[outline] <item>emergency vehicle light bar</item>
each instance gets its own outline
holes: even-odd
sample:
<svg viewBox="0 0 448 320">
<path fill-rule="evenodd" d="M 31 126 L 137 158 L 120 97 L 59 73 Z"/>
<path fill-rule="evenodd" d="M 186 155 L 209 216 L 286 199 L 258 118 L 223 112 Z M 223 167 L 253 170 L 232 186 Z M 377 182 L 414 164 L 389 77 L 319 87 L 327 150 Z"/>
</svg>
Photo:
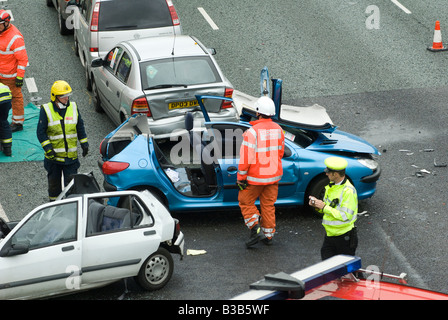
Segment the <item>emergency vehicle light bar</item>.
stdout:
<svg viewBox="0 0 448 320">
<path fill-rule="evenodd" d="M 302 298 L 305 294 L 305 292 L 352 272 L 359 270 L 361 267 L 361 258 L 354 256 L 342 255 L 338 255 L 318 263 L 289 275 L 283 273 L 279 273 L 274 275 L 266 275 L 264 280 L 261 280 L 250 285 L 250 290 L 231 299 L 233 300 L 273 300 L 291 298 Z"/>
</svg>

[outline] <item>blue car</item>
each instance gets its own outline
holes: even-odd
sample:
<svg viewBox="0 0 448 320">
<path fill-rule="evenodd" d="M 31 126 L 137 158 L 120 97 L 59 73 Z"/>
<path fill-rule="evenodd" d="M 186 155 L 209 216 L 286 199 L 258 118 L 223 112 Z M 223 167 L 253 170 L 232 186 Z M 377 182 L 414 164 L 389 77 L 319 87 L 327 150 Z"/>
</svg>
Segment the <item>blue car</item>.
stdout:
<svg viewBox="0 0 448 320">
<path fill-rule="evenodd" d="M 256 98 L 235 91 L 232 102 L 241 114 L 240 122 L 210 122 L 205 107 L 207 102 L 217 99 L 230 101 L 230 98 L 211 96 L 196 96 L 205 118 L 196 120 L 188 111 L 186 115 L 185 132 L 176 132 L 171 139 L 160 140 L 151 133 L 144 115 L 134 115 L 105 137 L 100 146 L 101 159 L 99 164 L 104 175 L 104 187 L 106 191 L 126 190 L 130 189 L 139 190 L 149 189 L 155 195 L 168 207 L 171 212 L 224 209 L 238 209 L 238 190 L 236 180 L 242 134 L 251 126 L 249 122 L 256 118 L 252 106 Z M 284 173 L 279 185 L 279 192 L 276 206 L 308 206 L 307 198 L 311 195 L 322 198 L 328 179 L 324 172 L 324 159 L 335 154 L 348 160 L 347 176 L 356 187 L 360 201 L 374 195 L 381 170 L 375 158 L 380 154 L 376 148 L 364 140 L 352 134 L 338 130 L 332 123 L 323 107 L 316 105 L 309 107 L 294 107 L 281 104 L 281 81 L 273 80 L 273 98 L 277 108 L 277 113 L 274 119 L 285 131 L 285 153 L 282 161 Z M 293 120 L 299 115 L 302 120 L 311 115 L 311 120 L 300 123 Z"/>
</svg>

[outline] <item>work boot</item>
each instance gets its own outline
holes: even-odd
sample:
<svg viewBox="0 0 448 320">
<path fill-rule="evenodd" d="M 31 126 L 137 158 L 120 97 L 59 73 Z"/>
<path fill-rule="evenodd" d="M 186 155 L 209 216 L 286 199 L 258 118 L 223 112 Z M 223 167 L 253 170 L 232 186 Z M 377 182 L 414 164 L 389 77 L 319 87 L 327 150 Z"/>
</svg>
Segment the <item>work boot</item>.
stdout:
<svg viewBox="0 0 448 320">
<path fill-rule="evenodd" d="M 262 239 L 262 241 L 265 245 L 269 246 L 272 245 L 273 241 L 273 240 L 272 238 L 268 238 L 264 237 L 266 238 Z"/>
<path fill-rule="evenodd" d="M 22 131 L 23 129 L 23 125 L 18 123 L 14 123 L 10 124 L 11 131 L 13 132 Z"/>
<path fill-rule="evenodd" d="M 246 243 L 246 247 L 248 248 L 258 243 L 258 241 L 262 239 L 264 236 L 259 225 L 257 224 L 251 229 L 250 236 L 249 240 Z"/>
<path fill-rule="evenodd" d="M 8 145 L 2 145 L 2 150 L 5 156 L 12 156 L 11 146 L 10 144 Z"/>
</svg>

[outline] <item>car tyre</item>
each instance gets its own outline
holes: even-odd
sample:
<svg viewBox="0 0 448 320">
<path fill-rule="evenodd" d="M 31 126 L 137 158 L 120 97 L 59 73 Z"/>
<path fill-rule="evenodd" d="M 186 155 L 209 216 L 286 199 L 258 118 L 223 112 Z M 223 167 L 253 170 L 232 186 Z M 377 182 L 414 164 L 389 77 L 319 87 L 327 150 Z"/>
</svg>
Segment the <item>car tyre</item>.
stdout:
<svg viewBox="0 0 448 320">
<path fill-rule="evenodd" d="M 92 80 L 90 79 L 89 72 L 87 65 L 87 61 L 86 60 L 85 66 L 86 88 L 88 91 L 92 91 Z"/>
<path fill-rule="evenodd" d="M 160 247 L 156 252 L 147 258 L 141 267 L 139 272 L 136 278 L 137 283 L 143 288 L 151 291 L 160 289 L 166 285 L 170 279 L 172 275 L 174 267 L 173 259 L 171 255 L 166 248 Z"/>
<path fill-rule="evenodd" d="M 59 31 L 61 35 L 68 35 L 72 33 L 72 31 L 66 27 L 66 21 L 67 20 L 63 19 L 62 14 L 60 11 L 61 10 L 60 7 L 56 10 L 58 11 L 58 15 Z"/>
<path fill-rule="evenodd" d="M 98 89 L 96 83 L 94 79 L 92 79 L 92 88 L 93 100 L 94 110 L 98 113 L 103 113 L 104 111 L 101 105 L 100 96 L 99 98 Z"/>
<path fill-rule="evenodd" d="M 78 58 L 79 56 L 79 44 L 77 40 L 76 31 L 74 31 L 74 48 L 75 54 Z"/>
<path fill-rule="evenodd" d="M 325 192 L 325 186 L 328 185 L 329 181 L 328 177 L 322 175 L 314 181 L 311 184 L 308 188 L 307 193 L 306 191 L 304 202 L 305 208 L 307 208 L 307 211 L 315 215 L 317 214 L 320 217 L 322 217 L 322 214 L 318 212 L 315 208 L 308 205 L 308 202 L 309 196 L 313 196 L 318 199 L 323 199 Z"/>
</svg>

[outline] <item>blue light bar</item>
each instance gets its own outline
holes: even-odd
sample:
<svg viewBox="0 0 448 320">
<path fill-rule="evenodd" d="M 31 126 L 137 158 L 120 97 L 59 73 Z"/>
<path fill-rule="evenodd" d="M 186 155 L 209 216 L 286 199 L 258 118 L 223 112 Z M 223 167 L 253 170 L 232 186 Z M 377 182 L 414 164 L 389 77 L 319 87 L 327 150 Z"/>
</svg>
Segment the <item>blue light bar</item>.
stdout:
<svg viewBox="0 0 448 320">
<path fill-rule="evenodd" d="M 361 267 L 361 258 L 354 256 L 342 255 L 338 255 L 291 274 L 290 276 L 304 283 L 305 291 L 310 290 L 328 282 L 360 269 Z M 285 299 L 285 291 L 267 290 L 250 290 L 231 299 L 234 300 L 266 300 Z"/>
</svg>

